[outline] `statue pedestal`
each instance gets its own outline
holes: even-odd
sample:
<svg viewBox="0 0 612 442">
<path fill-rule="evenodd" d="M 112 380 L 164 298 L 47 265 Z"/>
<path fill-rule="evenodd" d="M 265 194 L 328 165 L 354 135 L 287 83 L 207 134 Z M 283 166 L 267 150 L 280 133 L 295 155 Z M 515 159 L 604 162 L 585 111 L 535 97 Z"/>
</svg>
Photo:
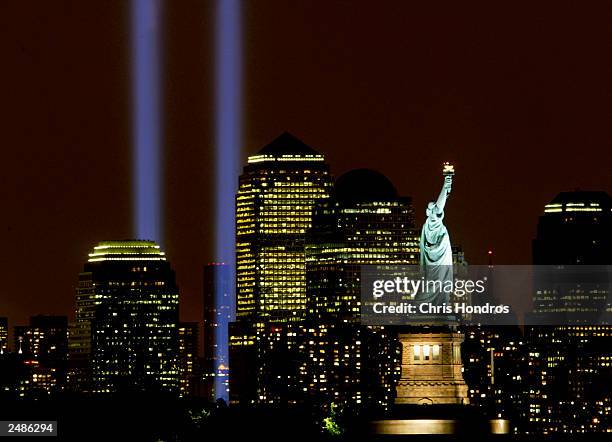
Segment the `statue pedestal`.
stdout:
<svg viewBox="0 0 612 442">
<path fill-rule="evenodd" d="M 455 331 L 453 327 L 443 326 L 424 327 L 420 326 L 404 330 L 398 334 L 402 349 L 401 376 L 396 387 L 396 404 L 424 404 L 428 405 L 441 404 L 469 404 L 467 386 L 463 378 L 460 346 L 463 341 L 463 335 Z"/>
<path fill-rule="evenodd" d="M 422 325 L 403 327 L 397 334 L 402 347 L 401 376 L 396 387 L 395 405 L 389 415 L 382 419 L 369 422 L 369 434 L 381 437 L 415 435 L 487 436 L 495 434 L 507 434 L 509 430 L 509 421 L 502 419 L 486 419 L 480 410 L 469 405 L 468 388 L 463 378 L 460 346 L 463 341 L 463 335 L 457 332 L 454 325 L 432 325 L 432 321 L 424 320 Z"/>
</svg>

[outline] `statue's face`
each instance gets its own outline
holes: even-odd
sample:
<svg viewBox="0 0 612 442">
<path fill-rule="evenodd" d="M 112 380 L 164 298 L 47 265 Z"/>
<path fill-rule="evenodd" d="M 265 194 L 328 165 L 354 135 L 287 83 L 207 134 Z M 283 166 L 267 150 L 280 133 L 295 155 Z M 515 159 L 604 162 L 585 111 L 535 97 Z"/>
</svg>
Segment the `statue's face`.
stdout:
<svg viewBox="0 0 612 442">
<path fill-rule="evenodd" d="M 431 202 L 429 202 L 426 211 L 426 215 L 427 217 L 431 217 L 434 215 L 434 211 L 435 203 Z"/>
</svg>

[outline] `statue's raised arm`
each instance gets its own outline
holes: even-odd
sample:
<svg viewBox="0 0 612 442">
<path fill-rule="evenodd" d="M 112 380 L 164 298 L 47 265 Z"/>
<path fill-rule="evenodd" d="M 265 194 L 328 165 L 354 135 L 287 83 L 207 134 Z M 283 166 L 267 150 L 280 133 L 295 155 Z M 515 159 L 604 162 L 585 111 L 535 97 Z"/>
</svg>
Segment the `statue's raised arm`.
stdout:
<svg viewBox="0 0 612 442">
<path fill-rule="evenodd" d="M 452 186 L 452 175 L 444 175 L 444 183 L 440 193 L 437 200 L 435 204 L 438 212 L 443 212 L 448 196 L 451 192 Z"/>
<path fill-rule="evenodd" d="M 449 164 L 445 164 L 443 172 L 444 178 L 444 183 L 437 200 L 428 204 L 426 212 L 427 217 L 421 231 L 420 246 L 420 262 L 424 269 L 426 278 L 443 282 L 453 280 L 453 270 L 452 249 L 448 232 L 443 222 L 444 216 L 444 211 L 447 199 L 451 191 L 454 171 L 453 167 Z M 419 296 L 419 300 L 439 304 L 448 302 L 448 294 L 440 293 L 427 296 Z"/>
<path fill-rule="evenodd" d="M 445 205 L 452 186 L 452 175 L 444 174 L 444 184 L 436 202 L 429 202 L 426 212 L 427 217 L 422 229 L 421 236 L 421 265 L 452 265 L 452 252 L 448 232 L 443 222 Z"/>
</svg>

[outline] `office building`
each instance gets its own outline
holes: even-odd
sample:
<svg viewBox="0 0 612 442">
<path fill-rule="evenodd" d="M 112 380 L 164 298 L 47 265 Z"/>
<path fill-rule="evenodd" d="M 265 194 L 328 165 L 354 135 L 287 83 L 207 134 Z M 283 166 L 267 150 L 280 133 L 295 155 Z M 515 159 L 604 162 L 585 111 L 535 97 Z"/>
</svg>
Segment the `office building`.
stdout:
<svg viewBox="0 0 612 442">
<path fill-rule="evenodd" d="M 212 401 L 219 398 L 228 399 L 229 382 L 227 370 L 229 365 L 228 344 L 228 329 L 232 311 L 231 292 L 232 285 L 230 269 L 227 264 L 214 262 L 206 265 L 203 274 L 204 352 L 202 364 L 203 395 Z"/>
<path fill-rule="evenodd" d="M 179 344 L 178 351 L 179 382 L 180 394 L 185 397 L 193 397 L 198 394 L 199 384 L 198 345 L 199 328 L 197 322 L 180 322 L 178 328 L 178 340 Z"/>
<path fill-rule="evenodd" d="M 266 324 L 272 322 L 292 322 L 304 320 L 307 310 L 305 239 L 306 233 L 312 224 L 312 209 L 317 202 L 328 197 L 332 186 L 332 178 L 323 155 L 288 133 L 284 133 L 249 158 L 240 179 L 236 200 L 236 322 L 230 324 L 230 402 L 245 404 L 255 403 L 259 400 L 256 371 L 252 369 L 259 361 L 261 350 L 257 345 Z"/>
<path fill-rule="evenodd" d="M 239 392 L 248 391 L 247 403 L 290 406 L 309 403 L 319 417 L 328 413 L 332 403 L 355 412 L 368 408 L 386 409 L 393 401 L 394 384 L 399 368 L 399 347 L 393 332 L 382 327 L 360 326 L 360 269 L 362 265 L 389 265 L 416 264 L 418 260 L 418 238 L 414 228 L 414 215 L 410 199 L 398 196 L 394 187 L 382 174 L 369 170 L 355 170 L 337 180 L 329 198 L 320 200 L 314 207 L 311 228 L 306 232 L 305 245 L 307 310 L 303 320 L 280 323 L 271 321 L 255 331 L 255 339 L 251 334 L 253 329 L 245 325 L 232 335 L 234 347 L 258 361 L 253 371 L 242 370 L 243 376 L 234 378 L 236 373 L 232 368 L 232 382 Z"/>
<path fill-rule="evenodd" d="M 159 245 L 151 241 L 129 240 L 125 241 L 104 241 L 95 246 L 79 278 L 79 288 L 77 292 L 76 331 L 71 336 L 71 358 L 88 369 L 85 373 L 76 371 L 76 383 L 83 382 L 81 391 L 107 392 L 128 391 L 179 392 L 179 372 L 177 359 L 179 352 L 178 321 L 178 289 L 173 271 Z"/>
<path fill-rule="evenodd" d="M 19 393 L 21 397 L 25 397 L 62 391 L 65 387 L 68 352 L 68 324 L 66 316 L 51 316 L 39 315 L 31 317 L 29 325 L 25 326 L 14 326 L 14 344 L 18 357 L 22 362 L 27 373 L 19 382 Z"/>
<path fill-rule="evenodd" d="M 558 319 L 550 325 L 533 325 L 526 327 L 526 339 L 528 343 L 528 377 L 525 382 L 526 412 L 526 431 L 531 433 L 586 432 L 612 432 L 612 391 L 609 380 L 612 375 L 612 325 L 597 320 L 601 313 L 609 310 L 609 275 L 599 272 L 586 284 L 567 283 L 567 279 L 587 266 L 612 264 L 612 200 L 606 192 L 573 191 L 561 193 L 545 206 L 544 213 L 539 219 L 536 238 L 533 242 L 533 264 L 554 266 L 546 269 L 555 279 L 541 279 L 536 281 L 533 303 L 535 314 L 540 317 Z M 565 284 L 548 283 L 565 277 Z"/>
<path fill-rule="evenodd" d="M 236 202 L 236 315 L 238 320 L 249 318 L 256 321 L 287 321 L 303 319 L 306 309 L 306 286 L 304 242 L 306 232 L 312 225 L 312 211 L 316 202 L 329 196 L 332 180 L 324 156 L 288 133 L 284 133 L 249 158 L 240 179 Z"/>
<path fill-rule="evenodd" d="M 419 237 L 414 224 L 414 212 L 410 198 L 400 197 L 391 182 L 380 173 L 365 168 L 348 172 L 339 178 L 334 186 L 331 198 L 317 203 L 313 213 L 313 227 L 307 232 L 306 251 L 308 314 L 310 318 L 327 319 L 342 322 L 359 321 L 361 291 L 360 276 L 362 265 L 398 265 L 417 264 L 419 257 Z"/>
</svg>

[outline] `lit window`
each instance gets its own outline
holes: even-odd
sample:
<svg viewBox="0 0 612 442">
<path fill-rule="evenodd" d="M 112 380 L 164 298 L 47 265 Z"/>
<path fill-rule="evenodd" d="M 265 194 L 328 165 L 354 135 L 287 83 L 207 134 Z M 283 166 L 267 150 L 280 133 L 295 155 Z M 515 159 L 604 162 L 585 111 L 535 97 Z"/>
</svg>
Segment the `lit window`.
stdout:
<svg viewBox="0 0 612 442">
<path fill-rule="evenodd" d="M 414 359 L 415 361 L 420 360 L 421 345 L 414 345 Z"/>
</svg>

